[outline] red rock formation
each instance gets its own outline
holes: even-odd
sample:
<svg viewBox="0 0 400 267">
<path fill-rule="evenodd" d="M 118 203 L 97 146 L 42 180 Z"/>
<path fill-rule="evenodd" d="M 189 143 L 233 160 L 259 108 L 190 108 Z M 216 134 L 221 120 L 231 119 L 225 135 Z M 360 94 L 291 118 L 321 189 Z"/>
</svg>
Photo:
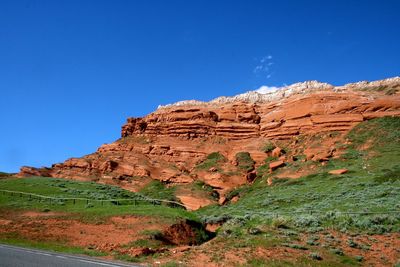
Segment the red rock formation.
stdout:
<svg viewBox="0 0 400 267">
<path fill-rule="evenodd" d="M 209 103 L 189 102 L 163 107 L 142 118 L 129 118 L 121 131 L 122 138 L 111 144 L 102 145 L 96 152 L 81 158 L 72 158 L 63 163 L 55 164 L 50 168 L 37 169 L 28 167 L 22 167 L 19 176 L 29 176 L 36 175 L 101 181 L 129 186 L 130 177 L 149 177 L 173 184 L 191 183 L 195 180 L 201 180 L 224 192 L 232 188 L 250 182 L 246 172 L 238 172 L 234 163 L 236 153 L 247 150 L 258 166 L 262 164 L 267 155 L 260 150 L 267 140 L 285 140 L 300 135 L 313 135 L 326 132 L 346 132 L 362 121 L 384 116 L 400 116 L 400 95 L 396 93 L 389 95 L 379 91 L 373 91 L 374 86 L 381 86 L 382 82 L 377 84 L 367 83 L 368 90 L 362 90 L 362 85 L 354 84 L 347 87 L 335 87 L 324 84 L 320 89 L 306 89 L 314 84 L 302 84 L 294 89 L 290 86 L 278 94 L 280 98 L 269 96 L 267 102 L 265 96 L 250 94 L 249 98 L 241 96 L 237 98 L 221 98 Z M 229 160 L 223 164 L 224 172 L 203 170 L 199 170 L 196 166 L 204 160 L 208 154 L 217 151 Z M 305 152 L 308 158 L 317 161 L 324 161 L 335 153 L 329 147 L 322 152 L 308 148 Z M 386 89 L 399 88 L 400 78 L 383 83 Z"/>
</svg>

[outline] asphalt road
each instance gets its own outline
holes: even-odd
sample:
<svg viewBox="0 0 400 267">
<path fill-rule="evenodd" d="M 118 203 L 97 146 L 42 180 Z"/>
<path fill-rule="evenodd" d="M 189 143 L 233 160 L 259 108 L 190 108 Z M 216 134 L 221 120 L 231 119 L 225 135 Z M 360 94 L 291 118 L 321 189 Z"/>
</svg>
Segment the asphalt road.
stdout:
<svg viewBox="0 0 400 267">
<path fill-rule="evenodd" d="M 134 266 L 138 267 L 138 265 L 133 265 L 117 262 L 105 261 L 83 256 L 77 256 L 65 254 L 32 249 L 29 249 L 6 245 L 0 244 L 0 267 L 55 267 L 53 266 L 60 267 L 121 267 Z"/>
</svg>

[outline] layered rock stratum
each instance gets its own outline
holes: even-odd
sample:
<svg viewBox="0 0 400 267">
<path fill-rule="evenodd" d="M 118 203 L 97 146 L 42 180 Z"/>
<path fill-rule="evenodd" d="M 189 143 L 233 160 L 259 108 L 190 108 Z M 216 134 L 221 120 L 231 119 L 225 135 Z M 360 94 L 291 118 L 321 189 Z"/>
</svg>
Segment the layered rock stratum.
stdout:
<svg viewBox="0 0 400 267">
<path fill-rule="evenodd" d="M 196 180 L 200 180 L 224 192 L 229 189 L 249 182 L 252 170 L 237 171 L 236 153 L 243 151 L 249 152 L 256 166 L 262 164 L 267 155 L 261 148 L 266 142 L 282 140 L 292 143 L 302 136 L 320 135 L 324 133 L 345 133 L 360 122 L 378 117 L 400 115 L 400 77 L 370 82 L 361 82 L 338 86 L 312 81 L 298 83 L 280 88 L 272 92 L 264 94 L 254 91 L 231 97 L 220 97 L 209 102 L 191 100 L 160 107 L 154 112 L 142 118 L 128 118 L 127 123 L 122 126 L 121 138 L 113 143 L 102 145 L 95 153 L 79 158 L 71 158 L 62 163 L 54 164 L 49 168 L 22 167 L 18 176 L 31 176 L 35 175 L 119 183 L 129 181 L 131 177 L 153 178 L 167 183 L 180 184 L 191 183 Z M 222 164 L 225 171 L 205 170 L 197 167 L 213 152 L 218 152 L 227 159 Z M 334 153 L 327 151 L 315 154 Z"/>
</svg>

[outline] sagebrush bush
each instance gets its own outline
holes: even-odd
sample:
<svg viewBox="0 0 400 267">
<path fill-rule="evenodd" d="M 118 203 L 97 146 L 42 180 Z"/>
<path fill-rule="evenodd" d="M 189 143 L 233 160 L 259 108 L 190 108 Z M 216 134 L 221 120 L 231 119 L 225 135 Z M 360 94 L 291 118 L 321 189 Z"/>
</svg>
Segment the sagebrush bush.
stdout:
<svg viewBox="0 0 400 267">
<path fill-rule="evenodd" d="M 248 172 L 248 171 L 252 171 L 254 168 L 255 161 L 251 158 L 251 156 L 249 152 L 238 152 L 235 157 L 238 164 L 238 168 Z"/>
<path fill-rule="evenodd" d="M 294 218 L 294 225 L 297 227 L 316 227 L 320 226 L 321 223 L 319 219 L 314 216 L 310 215 L 301 215 Z"/>
<path fill-rule="evenodd" d="M 196 166 L 196 169 L 203 170 L 207 170 L 213 167 L 215 167 L 218 169 L 220 163 L 226 162 L 227 160 L 223 155 L 218 152 L 213 152 L 208 155 L 204 161 Z"/>
<path fill-rule="evenodd" d="M 277 147 L 271 142 L 269 141 L 267 142 L 266 142 L 262 148 L 262 151 L 266 153 L 270 152 Z"/>
<path fill-rule="evenodd" d="M 290 228 L 290 219 L 286 217 L 282 217 L 280 216 L 272 219 L 271 226 L 274 228 L 279 229 L 277 228 L 282 228 L 287 229 L 285 228 Z"/>
</svg>

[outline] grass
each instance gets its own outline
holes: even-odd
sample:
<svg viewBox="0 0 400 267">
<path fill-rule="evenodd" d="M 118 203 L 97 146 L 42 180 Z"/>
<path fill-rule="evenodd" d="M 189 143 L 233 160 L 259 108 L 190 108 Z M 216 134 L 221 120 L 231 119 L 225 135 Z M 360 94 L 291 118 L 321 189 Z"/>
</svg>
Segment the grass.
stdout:
<svg viewBox="0 0 400 267">
<path fill-rule="evenodd" d="M 253 170 L 254 168 L 255 161 L 252 159 L 249 152 L 238 152 L 235 157 L 238 164 L 238 168 L 244 171 L 248 172 Z"/>
<path fill-rule="evenodd" d="M 400 118 L 381 118 L 362 123 L 347 135 L 352 144 L 343 158 L 333 159 L 325 166 L 320 168 L 318 173 L 302 177 L 298 179 L 282 179 L 272 187 L 266 185 L 266 179 L 274 174 L 266 174 L 252 185 L 248 185 L 234 190 L 227 196 L 240 195 L 240 200 L 236 203 L 220 207 L 216 206 L 211 206 L 200 209 L 197 213 L 204 218 L 216 218 L 228 215 L 232 218 L 245 218 L 245 223 L 271 224 L 273 216 L 281 216 L 286 219 L 288 227 L 305 231 L 316 231 L 328 228 L 336 229 L 342 231 L 362 231 L 372 233 L 379 233 L 400 231 L 400 213 L 376 214 L 368 214 L 368 212 L 386 212 L 400 209 L 400 184 L 398 163 L 400 154 Z M 347 168 L 349 172 L 340 176 L 330 175 L 327 171 L 339 168 Z M 367 142 L 373 144 L 368 151 L 359 150 L 361 146 Z M 343 214 L 347 212 L 356 212 L 359 214 Z"/>
<path fill-rule="evenodd" d="M 213 200 L 218 200 L 219 198 L 219 193 L 213 189 L 213 187 L 207 184 L 203 181 L 197 180 L 190 185 L 192 193 L 193 192 L 197 192 L 197 193 L 206 197 Z"/>
<path fill-rule="evenodd" d="M 100 184 L 93 182 L 80 182 L 72 180 L 41 177 L 29 177 L 31 178 L 7 179 L 0 180 L 0 189 L 19 191 L 55 197 L 75 197 L 95 199 L 97 200 L 125 198 L 134 198 L 139 197 L 139 195 L 120 188 L 121 187 Z"/>
<path fill-rule="evenodd" d="M 264 145 L 261 150 L 266 153 L 270 152 L 276 148 L 276 147 L 271 141 L 267 141 Z"/>
<path fill-rule="evenodd" d="M 211 168 L 217 168 L 217 170 L 221 170 L 219 168 L 220 163 L 226 162 L 227 160 L 223 155 L 218 152 L 212 152 L 214 153 L 210 153 L 203 162 L 196 166 L 196 169 L 201 170 L 208 170 Z"/>
<path fill-rule="evenodd" d="M 159 205 L 153 205 L 148 202 L 135 202 L 139 205 L 131 205 L 134 203 L 131 199 L 139 196 L 138 195 L 115 186 L 103 185 L 91 182 L 80 182 L 72 180 L 48 178 L 44 177 L 35 177 L 31 178 L 23 178 L 17 179 L 13 178 L 0 180 L 0 189 L 11 190 L 37 194 L 54 197 L 65 197 L 90 198 L 98 201 L 90 201 L 80 200 L 73 202 L 72 200 L 64 201 L 50 201 L 42 199 L 36 199 L 25 196 L 5 194 L 0 192 L 0 210 L 21 210 L 56 211 L 70 214 L 78 219 L 89 221 L 101 220 L 108 217 L 112 216 L 132 214 L 133 215 L 149 215 L 175 219 L 176 218 L 185 218 L 197 220 L 196 215 L 188 212 L 180 208 L 175 208 Z M 101 203 L 101 200 L 110 198 L 125 198 L 130 200 L 117 202 L 105 202 Z M 164 192 L 155 196 L 162 197 L 168 195 Z"/>
<path fill-rule="evenodd" d="M 178 201 L 176 197 L 175 196 L 175 192 L 176 188 L 174 187 L 167 187 L 161 182 L 157 180 L 153 180 L 143 188 L 140 191 L 141 194 L 150 198 L 157 199 L 167 200 L 172 201 Z"/>
<path fill-rule="evenodd" d="M 95 203 L 89 208 L 85 202 L 73 205 L 69 202 L 51 204 L 18 196 L 0 195 L 0 209 L 49 210 L 66 212 L 81 219 L 97 221 L 110 216 L 125 214 L 156 216 L 173 219 L 184 218 L 211 223 L 225 223 L 218 231 L 214 242 L 221 242 L 226 250 L 242 247 L 255 248 L 259 247 L 270 248 L 286 246 L 290 249 L 295 249 L 301 256 L 279 259 L 246 258 L 245 266 L 341 266 L 360 265 L 358 259 L 345 255 L 335 248 L 324 248 L 320 245 L 323 241 L 310 237 L 326 230 L 334 230 L 349 234 L 359 233 L 364 234 L 391 233 L 400 231 L 400 213 L 389 213 L 400 210 L 400 168 L 398 163 L 400 156 L 400 118 L 379 118 L 359 124 L 346 136 L 351 143 L 341 158 L 332 159 L 324 166 L 316 165 L 316 173 L 296 179 L 274 179 L 275 173 L 268 173 L 268 163 L 272 158 L 267 159 L 266 164 L 257 169 L 258 177 L 254 183 L 237 188 L 228 193 L 227 200 L 240 195 L 240 201 L 223 206 L 213 205 L 205 207 L 195 212 L 188 212 L 182 209 L 144 204 L 136 206 L 111 203 L 103 206 Z M 25 179 L 0 179 L 0 189 L 4 189 L 28 192 L 52 196 L 70 196 L 89 197 L 100 200 L 112 197 L 133 197 L 135 194 L 116 187 L 58 179 L 40 177 Z M 175 188 L 166 186 L 157 181 L 149 184 L 139 193 L 154 198 L 173 199 Z M 209 155 L 196 169 L 203 170 L 219 166 L 227 159 L 217 152 Z M 158 246 L 157 242 L 143 239 L 129 245 L 133 246 Z M 348 173 L 339 176 L 328 174 L 329 170 L 348 168 Z M 193 184 L 194 190 L 204 190 L 211 193 L 213 189 L 202 183 Z M 239 157 L 245 167 L 250 160 L 244 152 Z M 308 234 L 310 238 L 303 243 L 299 243 L 299 235 Z M 115 256 L 125 260 L 138 261 L 143 260 L 120 255 Z M 273 178 L 273 186 L 267 186 L 267 178 Z M 16 242 L 13 237 L 9 237 L 8 242 Z M 350 241 L 345 246 L 355 246 Z M 222 257 L 218 252 L 215 259 Z M 147 236 L 158 235 L 150 232 Z M 297 166 L 288 166 L 284 168 L 293 168 Z"/>
</svg>

